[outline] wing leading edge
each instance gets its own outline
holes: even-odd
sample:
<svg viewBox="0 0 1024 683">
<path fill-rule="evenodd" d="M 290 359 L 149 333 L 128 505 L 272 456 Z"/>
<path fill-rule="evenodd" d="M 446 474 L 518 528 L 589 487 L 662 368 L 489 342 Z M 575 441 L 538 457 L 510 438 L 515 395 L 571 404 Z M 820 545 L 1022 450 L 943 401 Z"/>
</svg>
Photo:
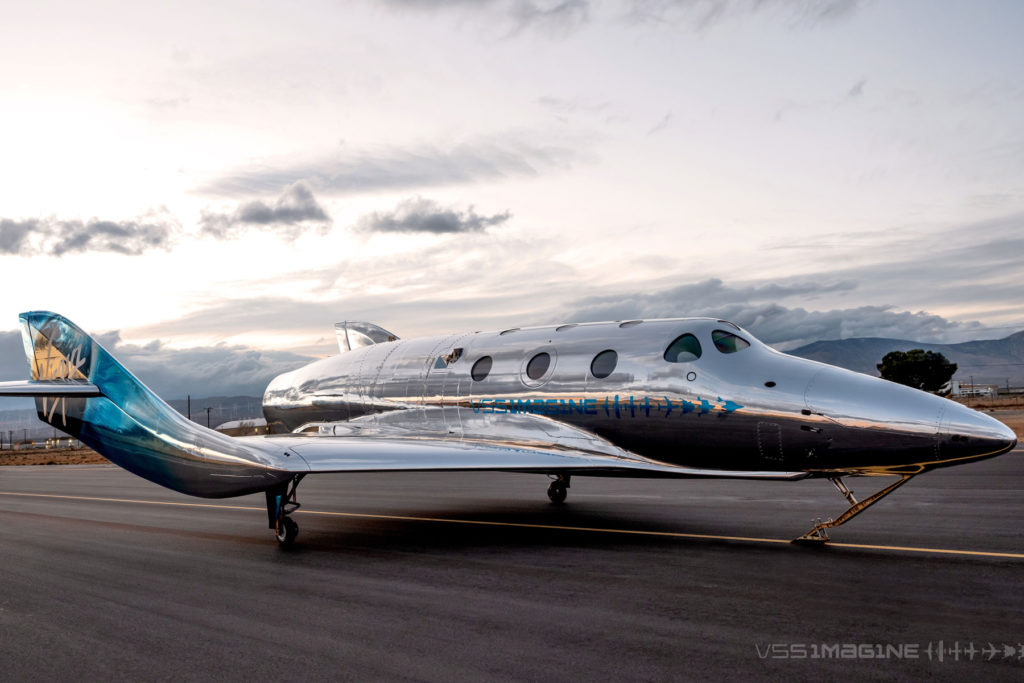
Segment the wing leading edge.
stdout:
<svg viewBox="0 0 1024 683">
<path fill-rule="evenodd" d="M 254 443 L 288 445 L 288 449 L 302 457 L 309 470 L 296 468 L 295 472 L 450 471 L 492 470 L 547 473 L 564 473 L 600 476 L 671 477 L 717 477 L 771 479 L 799 479 L 807 475 L 801 472 L 744 472 L 687 468 L 651 460 L 625 450 L 591 432 L 543 416 L 527 414 L 503 415 L 498 419 L 493 415 L 455 407 L 429 408 L 411 407 L 372 415 L 348 421 L 307 425 L 302 431 L 316 429 L 317 434 L 301 433 L 278 436 L 239 438 Z"/>
<path fill-rule="evenodd" d="M 285 459 L 277 458 L 276 469 L 296 473 L 419 471 L 494 471 L 602 476 L 676 478 L 738 478 L 793 480 L 807 477 L 804 472 L 765 472 L 697 469 L 675 466 L 641 458 L 549 448 L 545 449 L 519 443 L 488 440 L 441 441 L 429 436 L 396 436 L 364 435 L 356 433 L 344 436 L 292 435 L 235 438 L 239 442 L 261 452 L 268 449 L 289 454 Z"/>
</svg>

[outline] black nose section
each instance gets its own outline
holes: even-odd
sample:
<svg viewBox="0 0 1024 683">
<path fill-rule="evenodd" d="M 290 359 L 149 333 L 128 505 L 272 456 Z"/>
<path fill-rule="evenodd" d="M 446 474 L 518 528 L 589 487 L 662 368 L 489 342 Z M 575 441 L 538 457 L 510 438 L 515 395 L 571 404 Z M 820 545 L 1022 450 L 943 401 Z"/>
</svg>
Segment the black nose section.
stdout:
<svg viewBox="0 0 1024 683">
<path fill-rule="evenodd" d="M 949 405 L 943 416 L 939 437 L 939 451 L 942 458 L 978 458 L 1002 454 L 1014 448 L 1017 443 L 1017 436 L 1009 427 L 989 416 L 961 405 Z"/>
</svg>

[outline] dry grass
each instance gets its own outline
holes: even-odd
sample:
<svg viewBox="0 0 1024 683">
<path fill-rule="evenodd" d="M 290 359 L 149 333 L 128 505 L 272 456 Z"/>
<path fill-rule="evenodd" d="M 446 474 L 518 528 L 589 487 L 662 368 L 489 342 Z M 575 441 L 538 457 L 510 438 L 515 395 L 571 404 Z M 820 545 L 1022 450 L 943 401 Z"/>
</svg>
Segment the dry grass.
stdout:
<svg viewBox="0 0 1024 683">
<path fill-rule="evenodd" d="M 48 465 L 109 464 L 109 461 L 90 449 L 84 448 L 75 449 L 31 450 L 16 451 L 6 450 L 0 451 L 0 465 Z"/>
<path fill-rule="evenodd" d="M 993 409 L 997 410 L 1020 409 L 1024 410 L 1024 395 L 1012 395 L 1008 396 L 988 397 L 956 398 L 951 399 L 966 406 L 978 409 Z"/>
<path fill-rule="evenodd" d="M 1011 428 L 1017 435 L 1018 439 L 1024 442 L 1024 410 L 997 410 L 993 411 L 983 411 L 999 420 Z"/>
</svg>

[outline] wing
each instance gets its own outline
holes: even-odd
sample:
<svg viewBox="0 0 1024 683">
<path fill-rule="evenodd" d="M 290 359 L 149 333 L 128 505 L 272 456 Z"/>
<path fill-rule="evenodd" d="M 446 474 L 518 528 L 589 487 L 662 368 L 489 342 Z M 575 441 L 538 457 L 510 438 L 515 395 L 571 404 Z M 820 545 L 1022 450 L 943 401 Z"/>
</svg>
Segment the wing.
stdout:
<svg viewBox="0 0 1024 683">
<path fill-rule="evenodd" d="M 671 477 L 718 477 L 772 479 L 797 479 L 807 476 L 801 472 L 744 472 L 687 468 L 651 460 L 626 451 L 591 433 L 542 416 L 526 414 L 503 415 L 501 420 L 463 408 L 410 408 L 344 422 L 306 425 L 305 429 L 316 429 L 316 433 L 261 437 L 238 437 L 240 441 L 257 448 L 285 449 L 297 458 L 289 462 L 289 471 L 300 472 L 459 471 L 493 470 L 544 473 L 567 473 L 598 476 Z"/>
</svg>

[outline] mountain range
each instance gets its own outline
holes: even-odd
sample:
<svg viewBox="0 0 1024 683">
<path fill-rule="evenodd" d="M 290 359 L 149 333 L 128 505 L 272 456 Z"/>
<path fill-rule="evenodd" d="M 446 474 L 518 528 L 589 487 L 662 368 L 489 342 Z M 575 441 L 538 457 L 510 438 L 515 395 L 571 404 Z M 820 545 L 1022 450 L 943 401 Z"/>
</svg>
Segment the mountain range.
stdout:
<svg viewBox="0 0 1024 683">
<path fill-rule="evenodd" d="M 1022 387 L 1024 383 L 1024 330 L 1001 339 L 972 341 L 954 344 L 940 344 L 885 338 L 856 338 L 818 341 L 787 352 L 793 355 L 815 360 L 871 375 L 878 376 L 877 365 L 886 353 L 896 350 L 924 349 L 941 353 L 950 361 L 959 365 L 954 378 L 968 384 L 973 376 L 974 383 Z"/>
</svg>

